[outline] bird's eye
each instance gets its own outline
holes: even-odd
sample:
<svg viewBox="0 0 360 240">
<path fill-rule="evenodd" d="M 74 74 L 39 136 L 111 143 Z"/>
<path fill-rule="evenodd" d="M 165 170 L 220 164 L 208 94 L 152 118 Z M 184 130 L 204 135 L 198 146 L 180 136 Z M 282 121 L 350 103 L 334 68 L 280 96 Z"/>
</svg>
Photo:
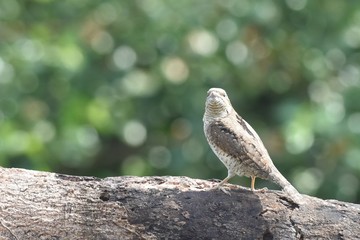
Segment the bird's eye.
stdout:
<svg viewBox="0 0 360 240">
<path fill-rule="evenodd" d="M 226 97 L 226 93 L 224 92 L 222 92 L 220 93 L 222 97 Z"/>
</svg>

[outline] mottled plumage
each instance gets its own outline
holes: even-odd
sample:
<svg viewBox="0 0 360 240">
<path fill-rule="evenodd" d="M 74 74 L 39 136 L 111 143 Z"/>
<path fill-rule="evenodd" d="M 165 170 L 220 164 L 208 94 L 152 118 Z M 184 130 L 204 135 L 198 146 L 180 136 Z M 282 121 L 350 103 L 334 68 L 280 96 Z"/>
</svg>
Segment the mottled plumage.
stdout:
<svg viewBox="0 0 360 240">
<path fill-rule="evenodd" d="M 281 174 L 274 165 L 265 147 L 260 138 L 253 128 L 240 116 L 236 112 L 233 108 L 224 90 L 219 88 L 213 88 L 208 91 L 208 95 L 206 101 L 205 113 L 203 118 L 205 135 L 209 144 L 213 151 L 228 169 L 228 175 L 217 187 L 222 185 L 235 175 L 251 177 L 251 187 L 253 191 L 256 177 L 272 181 L 282 187 L 285 192 L 297 203 L 301 202 L 301 196 L 297 191 Z"/>
</svg>

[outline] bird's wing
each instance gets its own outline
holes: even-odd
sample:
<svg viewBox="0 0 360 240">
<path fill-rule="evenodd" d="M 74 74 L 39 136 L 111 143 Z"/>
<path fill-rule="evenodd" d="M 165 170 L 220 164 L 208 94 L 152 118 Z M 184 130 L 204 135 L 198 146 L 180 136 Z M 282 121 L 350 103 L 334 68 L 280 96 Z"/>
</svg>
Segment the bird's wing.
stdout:
<svg viewBox="0 0 360 240">
<path fill-rule="evenodd" d="M 236 119 L 237 123 L 246 131 L 243 133 L 248 133 L 250 138 L 252 137 L 257 143 L 259 148 L 261 148 L 261 151 L 266 152 L 266 154 L 268 154 L 267 150 L 264 145 L 258 134 L 256 132 L 251 126 L 251 125 L 246 122 L 241 116 L 236 113 Z"/>
<path fill-rule="evenodd" d="M 267 174 L 270 170 L 267 158 L 268 157 L 263 154 L 267 155 L 267 150 L 265 153 L 259 146 L 259 138 L 256 133 L 245 121 L 238 126 L 233 126 L 234 122 L 233 124 L 229 119 L 224 119 L 220 121 L 217 121 L 209 125 L 208 130 L 212 133 L 209 134 L 211 142 L 212 142 L 226 154 L 235 159 L 241 164 L 245 171 L 250 175 L 255 175 L 260 177 L 267 178 Z"/>
<path fill-rule="evenodd" d="M 270 168 L 272 168 L 273 164 L 268 152 L 259 136 L 256 132 L 241 116 L 236 113 L 236 120 L 238 124 L 238 128 L 237 126 L 238 131 L 237 132 L 244 143 L 244 147 L 247 151 L 249 156 L 255 163 L 257 165 L 266 169 L 270 172 Z"/>
</svg>

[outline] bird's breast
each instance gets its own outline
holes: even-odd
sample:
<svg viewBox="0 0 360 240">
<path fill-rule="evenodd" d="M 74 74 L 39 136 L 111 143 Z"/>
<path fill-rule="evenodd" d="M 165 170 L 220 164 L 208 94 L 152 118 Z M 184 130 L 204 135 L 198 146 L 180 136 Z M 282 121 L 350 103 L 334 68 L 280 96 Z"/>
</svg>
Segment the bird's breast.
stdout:
<svg viewBox="0 0 360 240">
<path fill-rule="evenodd" d="M 250 160 L 249 156 L 246 151 L 243 147 L 241 139 L 236 134 L 232 129 L 223 122 L 220 121 L 216 122 L 212 122 L 204 127 L 206 137 L 211 148 L 216 155 L 223 163 L 227 168 L 235 172 L 239 175 L 244 175 L 243 170 L 243 163 Z"/>
</svg>

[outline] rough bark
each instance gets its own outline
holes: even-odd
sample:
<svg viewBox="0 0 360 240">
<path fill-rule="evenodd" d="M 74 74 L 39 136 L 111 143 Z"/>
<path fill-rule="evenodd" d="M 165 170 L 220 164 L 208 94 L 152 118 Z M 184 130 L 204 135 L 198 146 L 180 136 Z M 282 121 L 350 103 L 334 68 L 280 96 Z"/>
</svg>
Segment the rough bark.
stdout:
<svg viewBox="0 0 360 240">
<path fill-rule="evenodd" d="M 102 179 L 67 175 L 18 169 L 8 169 L 0 168 L 0 239 L 7 239 L 355 239 L 360 236 L 360 205 L 305 196 L 306 203 L 299 206 L 293 203 L 281 191 L 252 192 L 242 187 L 231 185 L 230 195 L 218 190 L 208 189 L 214 184 L 210 181 L 180 177 L 114 177 Z"/>
</svg>

